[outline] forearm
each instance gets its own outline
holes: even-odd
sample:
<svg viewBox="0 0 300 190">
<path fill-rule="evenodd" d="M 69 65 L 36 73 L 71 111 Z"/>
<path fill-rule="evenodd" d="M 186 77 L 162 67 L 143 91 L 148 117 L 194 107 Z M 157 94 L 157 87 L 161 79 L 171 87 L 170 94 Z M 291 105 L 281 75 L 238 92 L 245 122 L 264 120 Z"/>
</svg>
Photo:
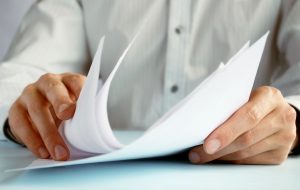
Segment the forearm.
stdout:
<svg viewBox="0 0 300 190">
<path fill-rule="evenodd" d="M 25 86 L 36 81 L 43 74 L 47 72 L 57 73 L 70 72 L 81 72 L 88 58 L 83 21 L 82 12 L 81 8 L 76 0 L 63 1 L 57 0 L 40 1 L 33 5 L 21 24 L 4 62 L 0 64 L 0 135 L 0 139 L 4 139 L 3 130 L 3 124 L 8 115 L 8 110 L 12 104 L 22 92 Z"/>
<path fill-rule="evenodd" d="M 10 63 L 4 63 L 0 65 L 0 121 L 0 140 L 2 140 L 6 139 L 3 133 L 2 126 L 3 128 L 4 123 L 8 116 L 8 112 L 11 105 L 21 93 L 24 87 L 30 83 L 34 82 L 39 76 L 45 72 L 45 71 L 32 67 L 25 65 Z"/>
</svg>

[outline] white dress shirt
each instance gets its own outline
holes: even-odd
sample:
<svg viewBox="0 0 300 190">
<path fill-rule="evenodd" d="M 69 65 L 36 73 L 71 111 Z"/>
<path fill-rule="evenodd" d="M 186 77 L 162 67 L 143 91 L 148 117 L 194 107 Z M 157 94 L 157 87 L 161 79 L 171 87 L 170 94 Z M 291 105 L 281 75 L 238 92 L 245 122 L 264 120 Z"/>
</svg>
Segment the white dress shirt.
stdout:
<svg viewBox="0 0 300 190">
<path fill-rule="evenodd" d="M 43 0 L 33 6 L 23 22 L 4 62 L 0 67 L 0 125 L 8 115 L 7 111 L 12 102 L 19 96 L 24 86 L 36 80 L 45 72 L 59 73 L 68 72 L 78 72 L 85 73 L 95 52 L 101 36 L 106 35 L 102 62 L 101 75 L 103 81 L 107 78 L 117 60 L 124 49 L 132 39 L 138 30 L 142 31 L 117 73 L 110 90 L 109 103 L 108 108 L 111 125 L 116 128 L 146 129 L 174 105 L 189 93 L 206 77 L 217 68 L 220 62 L 225 62 L 243 46 L 248 40 L 255 41 L 269 30 L 271 31 L 254 86 L 269 85 L 279 88 L 289 103 L 300 109 L 300 0 L 224 0 L 220 1 L 204 0 L 131 0 L 127 1 L 109 0 Z"/>
<path fill-rule="evenodd" d="M 8 49 L 12 39 L 22 19 L 34 1 L 35 0 L 21 0 L 23 1 L 15 0 L 1 0 L 0 3 L 0 55 L 0 61 L 3 58 L 7 50 Z"/>
</svg>

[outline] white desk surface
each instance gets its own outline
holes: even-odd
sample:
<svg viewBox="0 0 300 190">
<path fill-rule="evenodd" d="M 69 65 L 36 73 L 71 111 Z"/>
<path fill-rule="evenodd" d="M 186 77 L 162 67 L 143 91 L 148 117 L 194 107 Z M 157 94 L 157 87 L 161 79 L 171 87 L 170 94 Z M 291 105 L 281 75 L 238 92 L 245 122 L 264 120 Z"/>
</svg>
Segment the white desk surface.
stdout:
<svg viewBox="0 0 300 190">
<path fill-rule="evenodd" d="M 192 165 L 185 161 L 175 161 L 170 159 L 152 160 L 145 160 L 105 163 L 66 167 L 18 172 L 5 173 L 4 170 L 24 166 L 28 164 L 34 159 L 30 152 L 11 143 L 0 141 L 0 190 L 16 189 L 29 190 L 56 189 L 81 189 L 148 189 L 240 189 L 258 189 L 271 190 L 282 189 L 287 190 L 300 189 L 300 157 L 296 158 L 290 158 L 281 165 L 275 166 L 244 166 L 220 164 L 198 165 Z"/>
</svg>

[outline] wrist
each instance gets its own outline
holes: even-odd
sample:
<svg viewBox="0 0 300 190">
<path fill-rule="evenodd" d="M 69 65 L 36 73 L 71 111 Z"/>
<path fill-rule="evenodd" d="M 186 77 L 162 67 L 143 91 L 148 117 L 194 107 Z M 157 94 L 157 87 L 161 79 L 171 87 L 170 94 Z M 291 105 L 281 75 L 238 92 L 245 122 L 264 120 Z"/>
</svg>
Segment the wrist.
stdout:
<svg viewBox="0 0 300 190">
<path fill-rule="evenodd" d="M 0 133 L 0 140 L 8 140 L 4 134 L 3 132 L 5 131 L 2 130 L 5 124 L 6 119 L 8 118 L 8 114 L 10 106 L 9 104 L 4 104 L 1 100 L 2 98 L 0 97 L 0 130 L 1 128 Z"/>
<path fill-rule="evenodd" d="M 22 143 L 18 141 L 18 140 L 13 134 L 10 128 L 9 124 L 8 119 L 7 119 L 4 124 L 3 128 L 3 132 L 6 137 L 6 138 L 15 143 L 25 147 L 26 146 Z"/>
</svg>

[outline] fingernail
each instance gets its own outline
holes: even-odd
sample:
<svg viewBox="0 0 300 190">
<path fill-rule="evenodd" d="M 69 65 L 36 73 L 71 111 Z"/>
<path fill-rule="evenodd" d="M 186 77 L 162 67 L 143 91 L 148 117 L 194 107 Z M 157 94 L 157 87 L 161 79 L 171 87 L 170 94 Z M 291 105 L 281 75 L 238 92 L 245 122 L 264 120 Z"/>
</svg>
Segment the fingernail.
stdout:
<svg viewBox="0 0 300 190">
<path fill-rule="evenodd" d="M 64 111 L 72 105 L 69 104 L 63 104 L 59 106 L 59 111 L 58 109 L 59 113 L 65 112 Z"/>
<path fill-rule="evenodd" d="M 55 156 L 56 160 L 60 160 L 65 158 L 67 155 L 66 149 L 62 146 L 60 145 L 56 145 L 55 148 Z"/>
<path fill-rule="evenodd" d="M 48 152 L 44 147 L 40 147 L 38 150 L 39 154 L 41 158 L 45 158 L 44 159 L 49 157 L 49 153 Z"/>
<path fill-rule="evenodd" d="M 220 141 L 216 139 L 212 139 L 214 140 L 211 140 L 207 143 L 206 148 L 206 152 L 209 154 L 215 154 L 213 153 L 217 152 L 221 145 Z"/>
<path fill-rule="evenodd" d="M 200 157 L 197 152 L 193 152 L 193 151 L 189 153 L 189 160 L 193 163 L 199 163 L 200 161 Z"/>
</svg>

